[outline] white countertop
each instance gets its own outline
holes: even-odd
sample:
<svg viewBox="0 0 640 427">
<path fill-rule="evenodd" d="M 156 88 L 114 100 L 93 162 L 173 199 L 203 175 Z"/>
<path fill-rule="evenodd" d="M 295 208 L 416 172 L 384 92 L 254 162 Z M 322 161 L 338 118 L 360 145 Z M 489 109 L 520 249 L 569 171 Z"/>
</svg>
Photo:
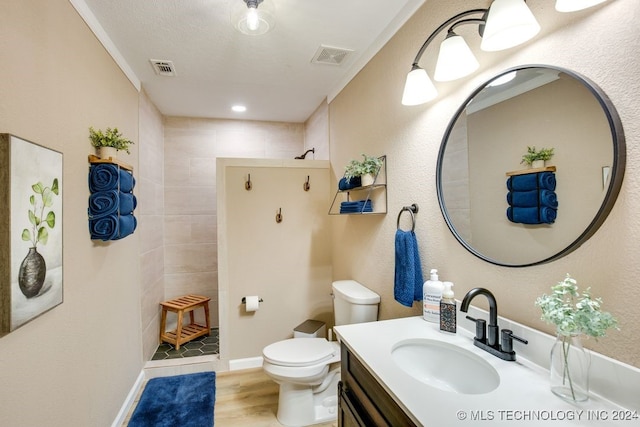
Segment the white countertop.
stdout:
<svg viewBox="0 0 640 427">
<path fill-rule="evenodd" d="M 473 334 L 459 327 L 457 335 L 440 332 L 438 324 L 427 322 L 418 316 L 366 323 L 338 326 L 334 328 L 338 337 L 369 370 L 393 398 L 418 425 L 433 426 L 465 425 L 470 426 L 499 424 L 513 426 L 573 426 L 640 426 L 640 415 L 595 396 L 582 403 L 569 403 L 555 396 L 549 389 L 549 372 L 518 355 L 515 362 L 504 361 L 473 345 Z M 500 384 L 494 391 L 484 394 L 468 395 L 440 390 L 412 377 L 397 365 L 391 357 L 392 346 L 400 341 L 413 338 L 435 339 L 454 344 L 471 351 L 485 360 L 496 369 L 500 377 Z M 514 348 L 517 354 L 518 349 L 514 341 Z M 630 416 L 634 418 L 620 420 Z"/>
</svg>

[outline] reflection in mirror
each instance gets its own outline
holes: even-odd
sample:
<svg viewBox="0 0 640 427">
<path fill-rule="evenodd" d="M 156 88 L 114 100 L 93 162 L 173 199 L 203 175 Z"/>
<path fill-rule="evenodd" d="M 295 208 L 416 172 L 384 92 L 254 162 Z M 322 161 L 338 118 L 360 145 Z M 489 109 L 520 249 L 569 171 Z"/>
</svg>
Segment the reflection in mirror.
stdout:
<svg viewBox="0 0 640 427">
<path fill-rule="evenodd" d="M 491 263 L 513 267 L 535 265 L 556 259 L 573 251 L 591 236 L 603 222 L 614 203 L 622 182 L 626 155 L 624 136 L 618 115 L 605 94 L 589 80 L 571 71 L 549 66 L 524 66 L 506 71 L 474 91 L 454 116 L 444 136 L 438 159 L 437 184 L 439 202 L 447 224 L 457 239 L 473 254 Z M 556 167 L 557 218 L 553 224 L 522 224 L 510 222 L 506 217 L 507 201 L 506 173 L 527 168 L 520 163 L 529 146 L 554 148 L 554 157 L 546 163 Z"/>
</svg>

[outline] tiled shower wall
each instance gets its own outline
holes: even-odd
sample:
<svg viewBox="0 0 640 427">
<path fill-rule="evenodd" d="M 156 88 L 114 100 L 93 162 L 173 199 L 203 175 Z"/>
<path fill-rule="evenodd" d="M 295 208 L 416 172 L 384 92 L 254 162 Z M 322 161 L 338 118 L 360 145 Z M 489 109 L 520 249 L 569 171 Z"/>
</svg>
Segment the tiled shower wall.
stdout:
<svg viewBox="0 0 640 427">
<path fill-rule="evenodd" d="M 136 189 L 138 204 L 136 211 L 139 226 L 140 244 L 141 296 L 140 294 L 143 356 L 144 360 L 150 360 L 158 345 L 159 323 L 159 303 L 164 300 L 164 234 L 163 227 L 164 205 L 164 179 L 163 174 L 164 152 L 164 141 L 162 116 L 143 91 L 139 98 L 139 133 L 138 138 L 139 162 L 139 172 L 135 174 L 137 180 Z"/>
<path fill-rule="evenodd" d="M 165 243 L 164 260 L 165 298 L 169 299 L 177 296 L 194 293 L 211 297 L 211 318 L 213 326 L 218 326 L 218 295 L 216 177 L 216 157 L 292 159 L 304 152 L 304 123 L 286 123 L 170 117 L 165 119 L 164 134 L 165 141 L 164 152 L 164 191 L 165 211 L 164 219 Z"/>
</svg>

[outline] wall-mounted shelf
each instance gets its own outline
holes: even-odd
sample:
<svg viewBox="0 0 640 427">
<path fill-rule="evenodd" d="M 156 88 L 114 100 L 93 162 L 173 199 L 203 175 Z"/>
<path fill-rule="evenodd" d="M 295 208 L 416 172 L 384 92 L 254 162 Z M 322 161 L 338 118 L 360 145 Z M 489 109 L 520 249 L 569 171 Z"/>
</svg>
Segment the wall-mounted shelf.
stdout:
<svg viewBox="0 0 640 427">
<path fill-rule="evenodd" d="M 527 174 L 543 172 L 556 172 L 556 166 L 546 166 L 548 167 L 536 168 L 531 168 L 514 171 L 508 172 L 506 172 L 506 176 L 513 176 Z"/>
<path fill-rule="evenodd" d="M 329 210 L 329 215 L 383 215 L 387 213 L 387 195 L 386 188 L 387 186 L 386 155 L 378 157 L 382 160 L 382 165 L 375 178 L 373 184 L 365 186 L 357 187 L 346 190 L 337 190 L 335 194 Z M 366 202 L 370 201 L 372 205 L 372 211 L 368 212 L 360 211 L 356 212 L 340 213 L 340 207 L 342 202 L 352 202 L 355 201 L 362 201 Z"/>
<path fill-rule="evenodd" d="M 133 172 L 133 166 L 127 164 L 117 159 L 112 158 L 110 157 L 106 159 L 103 159 L 94 155 L 89 155 L 88 157 L 89 163 L 93 164 L 104 163 L 116 164 L 116 165 L 120 166 L 120 168 L 124 169 L 130 172 Z"/>
</svg>

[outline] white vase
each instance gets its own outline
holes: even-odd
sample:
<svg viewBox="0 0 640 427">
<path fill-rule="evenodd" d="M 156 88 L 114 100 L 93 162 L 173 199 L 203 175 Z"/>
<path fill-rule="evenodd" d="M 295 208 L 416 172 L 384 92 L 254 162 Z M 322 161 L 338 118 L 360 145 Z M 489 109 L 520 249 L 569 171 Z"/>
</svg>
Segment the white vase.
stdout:
<svg viewBox="0 0 640 427">
<path fill-rule="evenodd" d="M 579 402 L 588 400 L 588 392 L 589 386 L 588 381 L 590 362 L 590 356 L 584 349 L 581 342 L 581 336 L 577 334 L 567 336 L 567 335 L 558 334 L 551 351 L 550 378 L 550 387 L 552 392 L 558 396 L 570 402 Z"/>
<path fill-rule="evenodd" d="M 361 176 L 361 186 L 369 186 L 374 184 L 375 180 L 375 176 L 372 174 L 366 174 Z"/>
<path fill-rule="evenodd" d="M 116 148 L 112 147 L 98 147 L 98 156 L 102 159 L 106 160 L 110 158 L 112 159 L 116 159 L 117 157 L 117 152 Z"/>
<path fill-rule="evenodd" d="M 543 168 L 545 165 L 545 160 L 535 160 L 534 162 L 533 160 L 531 167 L 534 168 Z"/>
</svg>

